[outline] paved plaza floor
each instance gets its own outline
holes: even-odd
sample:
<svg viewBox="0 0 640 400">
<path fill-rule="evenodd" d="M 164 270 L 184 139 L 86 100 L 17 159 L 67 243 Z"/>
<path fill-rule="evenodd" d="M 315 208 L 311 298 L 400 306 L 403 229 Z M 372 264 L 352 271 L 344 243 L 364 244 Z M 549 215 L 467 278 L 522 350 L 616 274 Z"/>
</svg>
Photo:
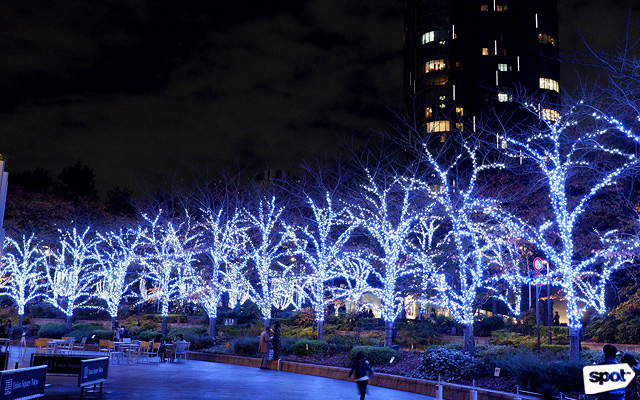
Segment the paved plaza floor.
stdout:
<svg viewBox="0 0 640 400">
<path fill-rule="evenodd" d="M 108 380 L 104 384 L 102 395 L 85 391 L 85 398 L 132 400 L 138 399 L 149 400 L 239 399 L 246 400 L 342 400 L 359 399 L 355 382 L 344 381 L 299 374 L 217 363 L 191 360 L 185 363 L 155 363 L 125 364 L 111 363 Z M 48 376 L 44 400 L 80 399 L 80 390 L 77 386 L 77 377 Z M 367 400 L 418 400 L 433 399 L 432 397 L 373 386 L 369 386 Z M 17 348 L 12 347 L 9 365 L 10 370 L 14 368 L 17 361 L 21 367 L 27 367 L 32 349 L 28 349 L 26 357 L 20 357 Z"/>
</svg>

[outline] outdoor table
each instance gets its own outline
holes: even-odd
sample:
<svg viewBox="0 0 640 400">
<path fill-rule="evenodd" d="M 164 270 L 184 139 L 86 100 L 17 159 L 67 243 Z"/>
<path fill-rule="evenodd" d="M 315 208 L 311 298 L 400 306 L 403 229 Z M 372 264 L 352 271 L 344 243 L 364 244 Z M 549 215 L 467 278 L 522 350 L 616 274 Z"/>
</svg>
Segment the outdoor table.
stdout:
<svg viewBox="0 0 640 400">
<path fill-rule="evenodd" d="M 57 354 L 60 346 L 64 345 L 68 342 L 67 341 L 62 339 L 54 339 L 47 342 L 48 352 L 50 353 Z"/>
<path fill-rule="evenodd" d="M 130 360 L 131 362 L 130 357 L 135 349 L 136 350 L 140 345 L 139 343 L 123 342 L 114 342 L 114 344 L 117 350 L 121 351 L 126 357 L 129 364 Z"/>
<path fill-rule="evenodd" d="M 7 352 L 9 349 L 9 345 L 10 339 L 8 338 L 0 338 L 0 350 L 6 346 Z"/>
</svg>

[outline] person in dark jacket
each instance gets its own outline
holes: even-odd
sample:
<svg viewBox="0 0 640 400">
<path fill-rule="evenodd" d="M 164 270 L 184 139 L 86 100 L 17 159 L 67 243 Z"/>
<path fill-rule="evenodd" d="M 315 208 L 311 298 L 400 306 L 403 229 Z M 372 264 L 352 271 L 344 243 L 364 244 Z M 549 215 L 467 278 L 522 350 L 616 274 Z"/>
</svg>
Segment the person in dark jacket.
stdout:
<svg viewBox="0 0 640 400">
<path fill-rule="evenodd" d="M 373 375 L 373 371 L 370 366 L 369 362 L 366 357 L 362 351 L 358 351 L 352 365 L 352 367 L 349 373 L 349 378 L 353 374 L 355 374 L 355 378 L 360 395 L 360 400 L 364 400 L 369 377 Z"/>
<path fill-rule="evenodd" d="M 274 324 L 273 335 L 271 345 L 272 343 L 273 355 L 273 360 L 276 361 L 280 358 L 281 338 L 281 325 L 279 321 L 275 321 Z"/>
<path fill-rule="evenodd" d="M 629 365 L 634 372 L 635 376 L 631 382 L 626 386 L 625 391 L 625 400 L 639 400 L 640 385 L 638 381 L 640 373 L 640 363 L 636 360 L 634 356 L 630 354 L 625 354 L 620 358 L 620 363 L 625 363 Z"/>
<path fill-rule="evenodd" d="M 165 342 L 162 334 L 157 334 L 154 339 L 154 343 L 160 343 L 160 345 L 158 349 L 158 353 L 161 362 L 165 362 L 166 360 L 166 344 Z"/>
<path fill-rule="evenodd" d="M 617 348 L 611 344 L 607 344 L 603 346 L 604 361 L 598 365 L 618 364 L 617 363 L 616 357 L 617 353 Z M 610 391 L 604 392 L 598 394 L 598 400 L 625 400 L 625 388 L 620 389 L 615 389 Z"/>
</svg>

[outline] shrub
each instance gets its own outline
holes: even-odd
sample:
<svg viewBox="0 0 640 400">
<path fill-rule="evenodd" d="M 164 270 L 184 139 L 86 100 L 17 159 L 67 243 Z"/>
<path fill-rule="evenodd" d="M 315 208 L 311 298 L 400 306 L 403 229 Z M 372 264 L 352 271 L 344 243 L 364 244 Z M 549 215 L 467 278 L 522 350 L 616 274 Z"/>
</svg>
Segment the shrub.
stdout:
<svg viewBox="0 0 640 400">
<path fill-rule="evenodd" d="M 23 330 L 24 329 L 19 326 L 13 326 L 13 331 L 11 335 L 11 339 L 20 339 L 22 336 Z"/>
<path fill-rule="evenodd" d="M 449 349 L 441 347 L 429 347 L 423 353 L 421 363 L 411 376 L 413 377 L 423 379 L 438 380 L 436 379 L 451 380 L 456 380 L 471 377 L 476 370 L 476 364 L 472 356 L 459 350 Z"/>
<path fill-rule="evenodd" d="M 113 331 L 109 330 L 101 329 L 97 329 L 92 332 L 91 336 L 88 337 L 88 341 L 93 342 L 98 342 L 99 339 L 108 340 L 112 340 L 114 335 Z M 92 338 L 93 335 L 95 335 L 95 338 Z"/>
<path fill-rule="evenodd" d="M 307 307 L 300 310 L 294 313 L 291 318 L 292 324 L 299 327 L 311 327 L 315 318 L 313 309 L 311 307 Z"/>
<path fill-rule="evenodd" d="M 75 337 L 76 341 L 79 342 L 86 336 L 88 341 L 92 336 L 96 330 L 103 330 L 103 326 L 99 324 L 77 324 L 73 327 L 74 329 L 70 332 L 65 335 L 66 336 Z"/>
<path fill-rule="evenodd" d="M 154 339 L 160 332 L 153 331 L 149 330 L 145 330 L 145 331 L 140 332 L 137 337 L 138 340 L 143 341 L 150 341 Z"/>
<path fill-rule="evenodd" d="M 328 348 L 328 344 L 324 341 L 312 340 L 303 340 L 296 341 L 292 348 L 293 354 L 300 356 L 305 356 L 321 354 L 327 352 Z"/>
<path fill-rule="evenodd" d="M 126 327 L 129 331 L 131 336 L 137 338 L 138 338 L 138 340 L 142 340 L 143 339 L 139 339 L 139 334 L 142 332 L 147 331 L 158 331 L 159 325 L 155 323 L 147 321 L 140 325 L 131 325 Z"/>
<path fill-rule="evenodd" d="M 552 385 L 562 391 L 577 390 L 583 390 L 582 379 L 581 380 L 583 364 L 579 364 L 571 363 L 552 354 L 538 354 L 522 351 L 515 354 L 500 359 L 496 359 L 496 366 L 500 367 L 505 373 L 514 377 L 521 385 L 530 390 L 535 390 L 542 385 Z"/>
<path fill-rule="evenodd" d="M 62 323 L 46 323 L 39 329 L 38 333 L 38 337 L 43 338 L 59 339 L 61 338 L 71 331 L 71 329 L 67 328 L 66 324 Z"/>
<path fill-rule="evenodd" d="M 40 325 L 33 323 L 24 327 L 26 330 L 27 334 L 26 336 L 31 338 L 33 337 L 37 337 L 38 335 L 38 333 L 41 327 Z"/>
<path fill-rule="evenodd" d="M 501 330 L 505 328 L 505 323 L 503 318 L 498 316 L 492 316 L 483 319 L 479 321 L 474 322 L 474 335 L 479 336 L 490 336 L 493 331 Z"/>
<path fill-rule="evenodd" d="M 373 365 L 382 365 L 389 364 L 391 358 L 395 358 L 395 360 L 401 359 L 401 353 L 393 348 L 387 347 L 360 346 L 356 346 L 350 350 L 349 355 L 349 363 L 352 363 L 355 358 L 357 352 L 362 350 L 368 361 Z"/>
<path fill-rule="evenodd" d="M 166 338 L 167 341 L 174 341 L 176 337 L 180 334 L 182 334 L 188 342 L 187 336 L 191 337 L 196 336 L 203 336 L 207 333 L 208 329 L 204 327 L 184 327 L 174 326 L 176 327 L 171 327 L 167 333 Z"/>
<path fill-rule="evenodd" d="M 254 356 L 258 353 L 259 345 L 259 336 L 245 336 L 243 337 L 239 337 L 232 341 L 234 348 L 235 354 Z"/>
<path fill-rule="evenodd" d="M 382 342 L 379 337 L 369 334 L 356 334 L 354 335 L 333 335 L 327 338 L 326 341 L 328 345 L 328 352 L 333 354 L 350 351 L 354 346 L 380 346 Z"/>
<path fill-rule="evenodd" d="M 495 345 L 506 345 L 516 347 L 525 347 L 530 349 L 534 348 L 535 340 L 533 337 L 526 336 L 513 332 L 509 332 L 502 330 L 498 331 L 491 332 L 491 343 Z"/>
</svg>

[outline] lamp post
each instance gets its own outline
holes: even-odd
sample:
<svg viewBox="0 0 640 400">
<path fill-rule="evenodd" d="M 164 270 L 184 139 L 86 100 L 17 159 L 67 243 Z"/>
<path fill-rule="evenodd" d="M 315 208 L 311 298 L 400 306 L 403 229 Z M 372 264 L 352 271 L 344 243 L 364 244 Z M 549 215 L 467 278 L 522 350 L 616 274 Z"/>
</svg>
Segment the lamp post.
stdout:
<svg viewBox="0 0 640 400">
<path fill-rule="evenodd" d="M 537 342 L 536 347 L 539 352 L 540 349 L 540 312 L 539 307 L 540 293 L 541 283 L 536 283 L 536 320 Z M 544 262 L 540 257 L 536 257 L 533 262 L 533 267 L 536 272 L 534 276 L 536 280 L 540 279 L 541 275 L 540 271 L 544 268 Z"/>
<path fill-rule="evenodd" d="M 548 345 L 551 345 L 552 343 L 551 323 L 552 319 L 551 312 L 552 314 L 551 305 L 550 280 L 549 276 L 550 272 L 549 267 L 549 262 L 545 260 L 544 263 L 546 264 L 547 270 L 547 313 L 548 335 Z"/>
</svg>

